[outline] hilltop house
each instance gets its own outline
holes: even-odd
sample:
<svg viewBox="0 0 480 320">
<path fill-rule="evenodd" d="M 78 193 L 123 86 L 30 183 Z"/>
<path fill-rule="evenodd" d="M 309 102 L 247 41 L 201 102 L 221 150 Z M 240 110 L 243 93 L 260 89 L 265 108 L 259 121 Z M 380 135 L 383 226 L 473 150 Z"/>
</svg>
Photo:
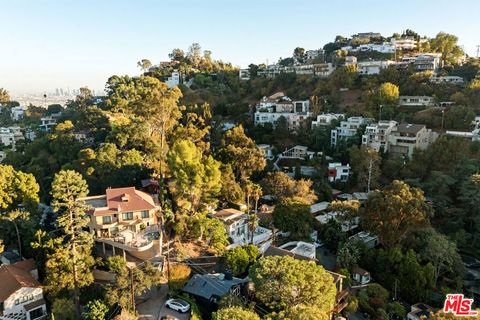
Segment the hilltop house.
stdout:
<svg viewBox="0 0 480 320">
<path fill-rule="evenodd" d="M 38 273 L 34 260 L 25 260 L 9 265 L 4 265 L 0 266 L 0 319 L 21 319 L 30 320 L 41 319 L 46 316 L 46 303 L 43 297 L 43 291 L 41 285 L 38 281 Z"/>
<path fill-rule="evenodd" d="M 254 125 L 263 125 L 268 123 L 275 127 L 278 120 L 282 117 L 286 119 L 289 129 L 294 130 L 298 129 L 303 123 L 307 119 L 311 116 L 310 108 L 310 104 L 308 100 L 298 101 L 293 101 L 282 93 L 280 92 L 268 97 L 264 97 L 256 106 L 256 110 L 254 114 Z"/>
</svg>

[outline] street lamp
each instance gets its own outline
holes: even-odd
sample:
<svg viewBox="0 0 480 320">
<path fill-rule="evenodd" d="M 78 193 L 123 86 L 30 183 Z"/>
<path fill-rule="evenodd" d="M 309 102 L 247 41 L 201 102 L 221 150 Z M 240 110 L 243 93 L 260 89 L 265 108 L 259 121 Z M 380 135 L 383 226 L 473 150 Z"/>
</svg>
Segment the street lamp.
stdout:
<svg viewBox="0 0 480 320">
<path fill-rule="evenodd" d="M 2 217 L 3 220 L 6 220 L 12 222 L 15 227 L 16 232 L 17 236 L 18 246 L 18 250 L 21 260 L 23 260 L 21 244 L 21 240 L 20 235 L 17 224 L 16 223 L 14 220 L 8 217 Z"/>
</svg>

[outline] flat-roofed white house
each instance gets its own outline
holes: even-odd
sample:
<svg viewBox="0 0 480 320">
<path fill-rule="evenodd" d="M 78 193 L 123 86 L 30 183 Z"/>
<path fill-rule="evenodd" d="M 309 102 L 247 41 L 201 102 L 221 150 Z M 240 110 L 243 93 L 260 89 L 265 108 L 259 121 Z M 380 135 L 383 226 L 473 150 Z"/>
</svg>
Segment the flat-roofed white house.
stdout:
<svg viewBox="0 0 480 320">
<path fill-rule="evenodd" d="M 462 84 L 464 83 L 464 79 L 462 77 L 458 76 L 433 76 L 429 78 L 429 81 L 433 83 L 447 83 L 458 84 Z"/>
<path fill-rule="evenodd" d="M 374 60 L 370 61 L 361 61 L 357 62 L 357 71 L 359 74 L 366 75 L 374 75 L 379 74 L 381 69 L 384 69 L 389 67 L 390 66 L 395 64 L 395 62 L 394 61 L 386 60 L 379 60 L 377 61 Z"/>
<path fill-rule="evenodd" d="M 337 162 L 333 162 L 328 164 L 328 181 L 331 182 L 345 182 L 348 180 L 350 173 L 351 168 L 349 164 L 344 165 L 341 163 Z"/>
<path fill-rule="evenodd" d="M 316 120 L 313 120 L 311 125 L 312 129 L 319 127 L 326 127 L 330 125 L 331 125 L 332 121 L 336 120 L 340 120 L 344 118 L 345 116 L 344 114 L 326 113 L 322 113 L 324 114 L 317 115 L 317 116 Z"/>
<path fill-rule="evenodd" d="M 356 116 L 354 117 L 350 117 L 340 122 L 340 126 L 335 128 L 331 130 L 331 145 L 336 146 L 339 140 L 351 138 L 356 135 L 358 130 L 362 125 L 366 125 L 372 122 L 374 119 L 364 118 L 360 116 Z"/>
<path fill-rule="evenodd" d="M 424 150 L 438 138 L 438 134 L 429 129 L 428 130 L 424 124 L 399 124 L 396 130 L 393 130 L 389 136 L 388 149 L 389 154 L 395 157 L 407 157 L 411 158 L 415 150 L 415 149 Z"/>
<path fill-rule="evenodd" d="M 24 260 L 10 265 L 4 265 L 0 266 L 0 319 L 18 319 L 33 320 L 45 318 L 47 313 L 46 305 L 46 301 L 44 300 L 42 287 L 38 280 L 38 274 L 34 260 Z"/>
<path fill-rule="evenodd" d="M 388 151 L 388 138 L 391 132 L 397 128 L 398 123 L 394 120 L 389 121 L 384 120 L 377 123 L 370 124 L 365 128 L 365 133 L 362 137 L 362 143 L 368 147 L 373 149 L 378 152 L 382 149 L 384 153 Z"/>
<path fill-rule="evenodd" d="M 402 106 L 427 107 L 429 107 L 434 105 L 434 98 L 429 96 L 400 96 L 399 99 L 399 105 Z"/>
<path fill-rule="evenodd" d="M 240 69 L 239 72 L 239 79 L 242 80 L 249 80 L 250 78 L 250 70 L 248 69 Z"/>
</svg>

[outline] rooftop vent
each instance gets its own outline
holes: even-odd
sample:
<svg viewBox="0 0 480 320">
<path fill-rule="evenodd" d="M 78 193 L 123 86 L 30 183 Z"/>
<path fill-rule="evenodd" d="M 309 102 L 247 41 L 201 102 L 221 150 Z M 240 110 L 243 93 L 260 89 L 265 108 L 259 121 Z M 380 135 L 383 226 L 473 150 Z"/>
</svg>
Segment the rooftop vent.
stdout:
<svg viewBox="0 0 480 320">
<path fill-rule="evenodd" d="M 121 198 L 122 202 L 128 202 L 129 200 L 129 195 L 127 194 L 123 194 Z"/>
</svg>

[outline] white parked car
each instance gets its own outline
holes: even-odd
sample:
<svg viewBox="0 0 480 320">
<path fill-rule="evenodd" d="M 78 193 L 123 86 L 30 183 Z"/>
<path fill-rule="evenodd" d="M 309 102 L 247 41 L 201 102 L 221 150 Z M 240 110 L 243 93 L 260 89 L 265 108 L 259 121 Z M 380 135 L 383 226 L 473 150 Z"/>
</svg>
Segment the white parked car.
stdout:
<svg viewBox="0 0 480 320">
<path fill-rule="evenodd" d="M 180 299 L 170 299 L 166 301 L 165 306 L 171 309 L 181 312 L 186 312 L 190 310 L 190 304 L 184 300 Z"/>
</svg>

